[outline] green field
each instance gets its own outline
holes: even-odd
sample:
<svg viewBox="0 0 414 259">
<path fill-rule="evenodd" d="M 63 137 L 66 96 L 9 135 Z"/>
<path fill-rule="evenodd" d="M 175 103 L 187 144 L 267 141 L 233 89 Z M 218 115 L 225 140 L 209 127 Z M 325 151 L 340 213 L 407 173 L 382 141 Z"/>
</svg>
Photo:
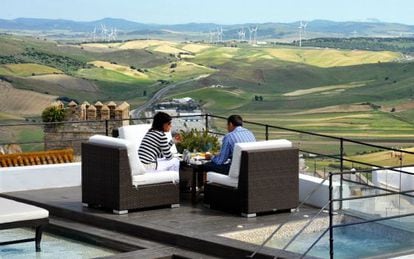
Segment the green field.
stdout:
<svg viewBox="0 0 414 259">
<path fill-rule="evenodd" d="M 195 78 L 201 75 L 209 75 L 204 78 L 186 83 L 172 89 L 164 99 L 190 96 L 200 102 L 206 111 L 223 116 L 238 113 L 248 120 L 273 125 L 378 143 L 391 146 L 398 144 L 410 146 L 414 137 L 414 62 L 401 61 L 402 53 L 386 51 L 347 50 L 321 48 L 299 48 L 284 46 L 252 46 L 245 44 L 231 47 L 205 44 L 169 42 L 157 40 L 140 40 L 121 43 L 70 45 L 24 37 L 1 35 L 0 40 L 0 75 L 10 81 L 13 87 L 57 96 L 65 96 L 90 102 L 111 100 L 130 102 L 133 108 L 143 103 L 165 85 Z M 337 153 L 338 148 L 335 143 L 326 144 L 326 140 L 270 129 L 270 138 L 288 138 L 307 149 L 314 148 L 313 152 Z M 350 145 L 347 153 L 356 153 L 367 148 Z M 251 126 L 259 138 L 264 138 L 263 128 Z M 1 108 L 1 118 L 7 118 L 13 111 Z M 59 76 L 59 72 L 68 75 L 65 82 L 49 75 Z M 224 126 L 222 122 L 216 121 L 217 128 Z M 37 76 L 43 75 L 40 81 Z"/>
<path fill-rule="evenodd" d="M 59 70 L 54 68 L 42 65 L 36 64 L 7 64 L 5 65 L 0 65 L 0 75 L 8 76 L 18 76 L 25 77 L 37 75 L 52 74 L 60 74 L 63 72 Z"/>
</svg>

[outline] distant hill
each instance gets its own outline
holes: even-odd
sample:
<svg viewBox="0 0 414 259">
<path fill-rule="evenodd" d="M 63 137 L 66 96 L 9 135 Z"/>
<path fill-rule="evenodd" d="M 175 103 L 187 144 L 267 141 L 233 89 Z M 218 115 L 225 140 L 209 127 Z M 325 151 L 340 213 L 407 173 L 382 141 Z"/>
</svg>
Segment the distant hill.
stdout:
<svg viewBox="0 0 414 259">
<path fill-rule="evenodd" d="M 67 20 L 59 19 L 49 19 L 27 18 L 19 18 L 12 20 L 8 20 L 0 19 L 0 28 L 4 30 L 67 30 L 73 32 L 83 32 L 90 31 L 97 27 L 104 25 L 117 28 L 121 30 L 128 31 L 139 29 L 146 29 L 150 27 L 150 25 L 143 24 L 129 21 L 122 19 L 107 18 L 95 21 L 85 22 Z"/>
<path fill-rule="evenodd" d="M 12 120 L 13 116 L 28 119 L 39 116 L 43 108 L 58 97 L 94 103 L 98 100 L 105 102 L 111 100 L 117 103 L 127 101 L 133 109 L 145 102 L 165 86 L 173 86 L 163 98 L 191 97 L 198 101 L 207 111 L 218 115 L 241 114 L 247 120 L 346 137 L 356 137 L 363 140 L 370 138 L 383 141 L 400 143 L 406 141 L 411 143 L 414 138 L 414 86 L 414 64 L 410 55 L 398 52 L 357 50 L 353 46 L 401 45 L 393 39 L 355 38 L 351 43 L 352 49 L 342 50 L 337 48 L 288 46 L 280 44 L 254 45 L 236 42 L 214 44 L 142 39 L 120 42 L 71 43 L 67 44 L 39 37 L 0 34 L 0 120 Z M 328 44 L 335 46 L 345 43 L 347 39 L 335 39 L 315 40 L 311 44 Z M 274 30 L 272 24 L 265 24 L 260 28 L 270 36 Z M 270 132 L 270 137 L 286 137 L 282 132 Z M 237 32 L 238 24 L 226 28 L 228 35 L 230 30 Z M 321 153 L 326 150 L 326 145 L 321 144 Z M 407 47 L 411 46 L 411 41 L 403 42 Z M 301 135 L 295 137 L 302 142 Z"/>
<path fill-rule="evenodd" d="M 9 20 L 0 19 L 0 31 L 41 31 L 43 32 L 61 30 L 71 33 L 89 33 L 96 28 L 99 32 L 102 24 L 109 28 L 116 28 L 121 35 L 158 35 L 168 33 L 173 34 L 177 32 L 184 33 L 182 38 L 191 39 L 191 34 L 200 33 L 207 35 L 211 32 L 216 31 L 219 27 L 223 28 L 223 40 L 238 39 L 238 33 L 243 27 L 246 34 L 246 39 L 250 38 L 248 28 L 252 26 L 258 26 L 259 28 L 257 35 L 258 39 L 279 39 L 297 37 L 300 22 L 284 23 L 241 24 L 229 25 L 223 25 L 211 23 L 193 23 L 169 25 L 140 23 L 121 19 L 109 18 L 93 21 L 76 21 L 56 19 L 18 18 L 19 19 Z M 307 38 L 326 37 L 414 37 L 414 26 L 395 23 L 388 23 L 376 21 L 368 22 L 337 22 L 325 20 L 315 20 L 307 22 L 306 32 L 303 36 Z"/>
</svg>

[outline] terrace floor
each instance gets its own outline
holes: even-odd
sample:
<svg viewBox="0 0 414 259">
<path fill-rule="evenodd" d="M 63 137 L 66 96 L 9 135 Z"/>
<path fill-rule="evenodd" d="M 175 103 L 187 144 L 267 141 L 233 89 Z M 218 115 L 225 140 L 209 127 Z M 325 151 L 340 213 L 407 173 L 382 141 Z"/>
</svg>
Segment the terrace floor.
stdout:
<svg viewBox="0 0 414 259">
<path fill-rule="evenodd" d="M 125 235 L 142 240 L 136 244 L 143 249 L 136 251 L 117 255 L 116 258 L 152 258 L 170 253 L 185 257 L 211 258 L 215 257 L 234 258 L 244 258 L 252 253 L 258 246 L 220 236 L 225 233 L 277 225 L 284 222 L 291 213 L 275 213 L 254 218 L 246 218 L 206 208 L 200 203 L 192 205 L 185 196 L 179 208 L 160 208 L 149 210 L 132 211 L 125 215 L 116 215 L 104 210 L 83 207 L 81 201 L 81 187 L 75 187 L 51 189 L 6 193 L 0 194 L 2 196 L 42 207 L 49 210 L 51 217 L 51 223 L 62 221 L 73 222 L 65 224 L 80 224 L 93 228 L 92 232 L 111 231 L 116 234 L 101 234 L 110 235 L 114 240 Z M 298 258 L 299 254 L 265 247 L 255 258 L 271 258 L 275 257 L 292 258 Z M 315 208 L 305 207 L 298 213 L 311 216 L 317 212 Z M 78 229 L 84 228 L 79 225 Z"/>
</svg>

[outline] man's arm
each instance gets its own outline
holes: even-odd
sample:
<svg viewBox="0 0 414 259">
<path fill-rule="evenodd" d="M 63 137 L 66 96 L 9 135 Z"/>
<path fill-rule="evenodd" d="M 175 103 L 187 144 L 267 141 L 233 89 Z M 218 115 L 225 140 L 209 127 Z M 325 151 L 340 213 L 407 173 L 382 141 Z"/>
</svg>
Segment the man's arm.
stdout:
<svg viewBox="0 0 414 259">
<path fill-rule="evenodd" d="M 223 139 L 222 147 L 218 156 L 214 156 L 212 160 L 215 164 L 223 164 L 227 161 L 231 154 L 230 155 L 231 149 L 231 144 L 230 144 L 228 136 L 225 136 Z"/>
</svg>

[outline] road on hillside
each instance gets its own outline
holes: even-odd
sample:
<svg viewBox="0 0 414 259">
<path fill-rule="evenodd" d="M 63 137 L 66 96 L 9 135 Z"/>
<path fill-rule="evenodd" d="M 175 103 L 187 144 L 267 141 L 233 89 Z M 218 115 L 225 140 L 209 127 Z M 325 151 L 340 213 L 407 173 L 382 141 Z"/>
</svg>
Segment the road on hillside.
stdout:
<svg viewBox="0 0 414 259">
<path fill-rule="evenodd" d="M 188 83 L 188 82 L 200 80 L 200 79 L 208 77 L 210 74 L 199 75 L 198 77 L 182 81 L 169 85 L 163 88 L 158 91 L 144 104 L 137 108 L 133 110 L 131 110 L 130 114 L 132 118 L 139 118 L 139 114 L 141 113 L 148 108 L 158 101 L 170 90 L 176 87 L 177 86 Z"/>
</svg>

